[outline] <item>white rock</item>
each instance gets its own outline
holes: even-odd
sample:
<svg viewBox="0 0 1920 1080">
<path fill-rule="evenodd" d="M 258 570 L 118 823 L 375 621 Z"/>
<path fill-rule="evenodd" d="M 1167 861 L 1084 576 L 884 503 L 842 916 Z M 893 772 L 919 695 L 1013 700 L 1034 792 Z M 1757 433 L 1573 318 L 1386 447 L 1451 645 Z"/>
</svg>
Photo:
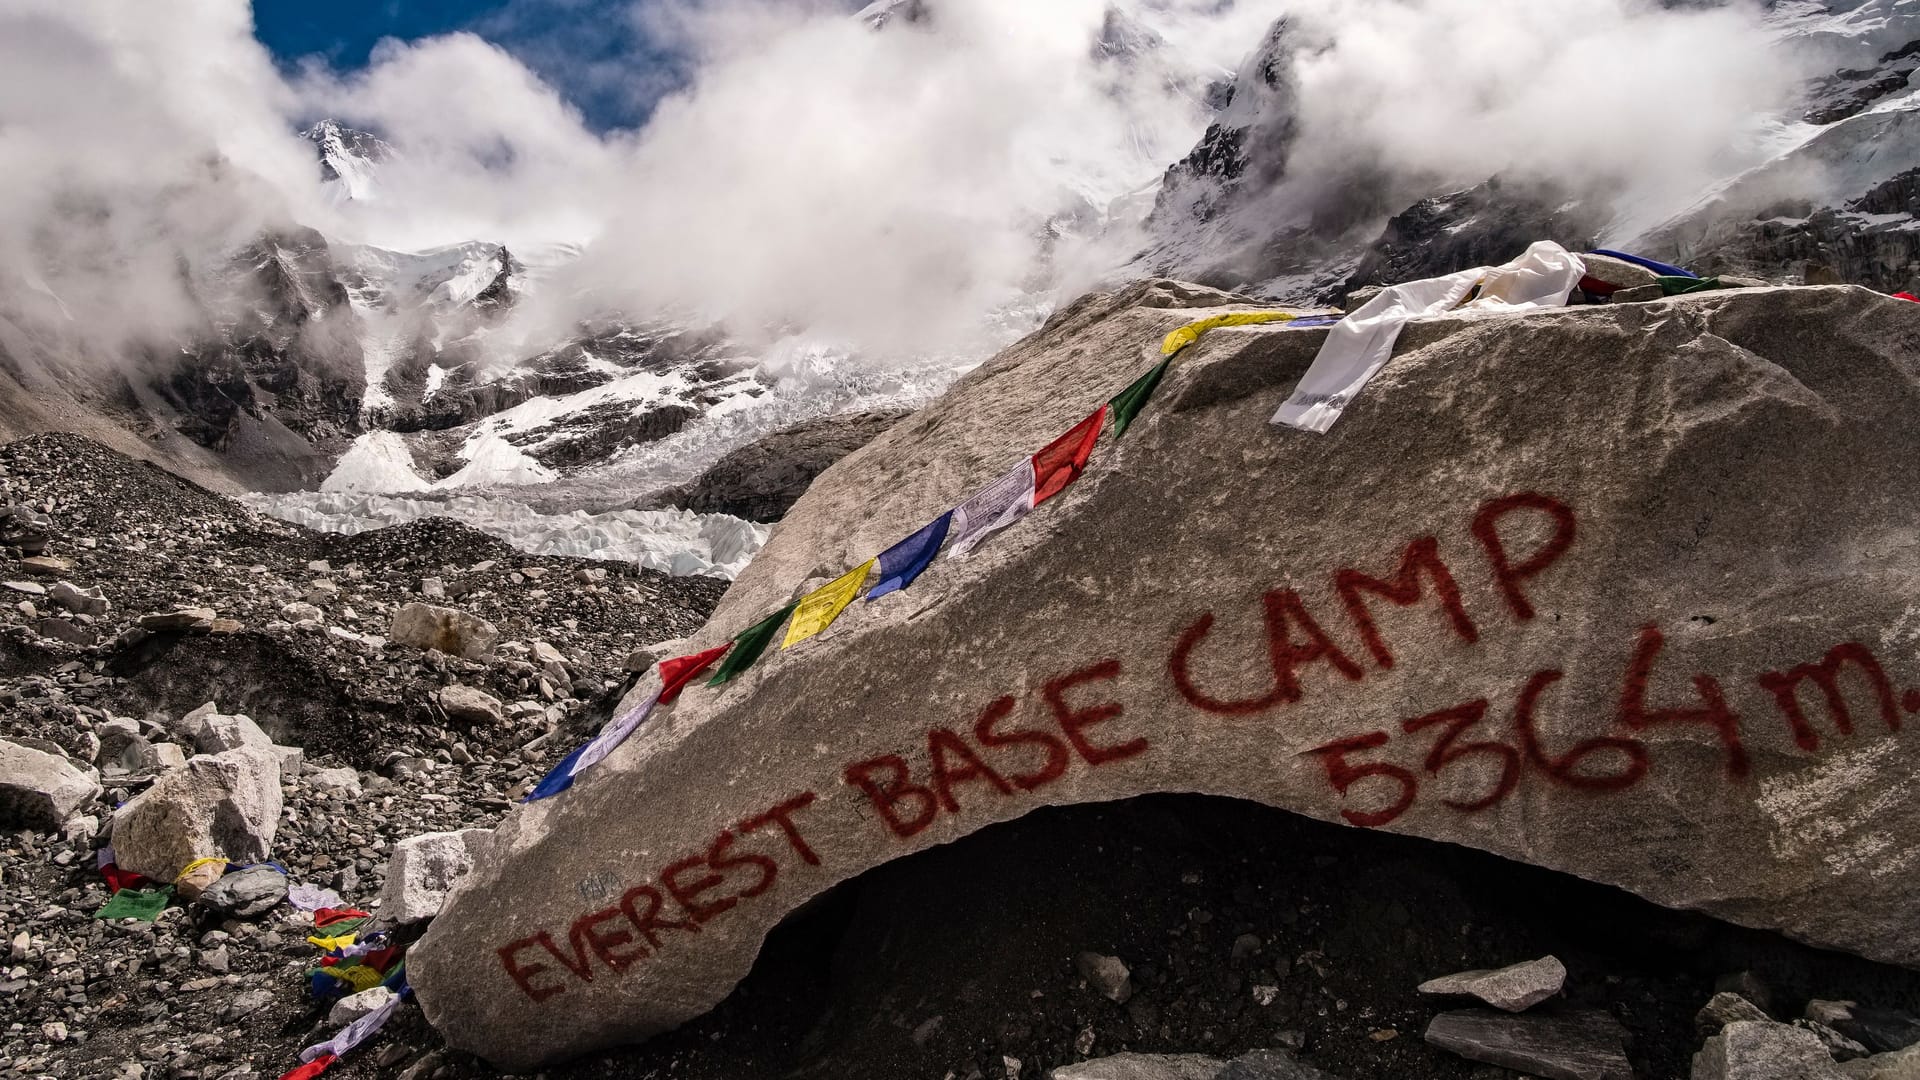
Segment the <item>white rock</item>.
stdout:
<svg viewBox="0 0 1920 1080">
<path fill-rule="evenodd" d="M 317 791 L 332 792 L 355 797 L 361 794 L 362 788 L 359 775 L 354 769 L 342 767 L 319 769 L 308 775 L 305 779 L 308 786 Z"/>
<path fill-rule="evenodd" d="M 213 714 L 204 718 L 195 735 L 195 749 L 202 754 L 216 754 L 235 749 L 251 748 L 270 754 L 274 753 L 273 741 L 251 718 L 241 715 L 225 715 Z"/>
<path fill-rule="evenodd" d="M 328 1015 L 329 1024 L 340 1027 L 344 1027 L 385 1006 L 397 996 L 393 991 L 384 987 L 376 986 L 342 998 L 333 1005 Z"/>
<path fill-rule="evenodd" d="M 471 869 L 474 859 L 491 840 L 492 830 L 473 828 L 449 832 L 428 833 L 407 838 L 396 843 L 390 859 L 378 909 L 380 920 L 385 925 L 399 925 L 431 918 L 438 913 L 457 879 Z"/>
<path fill-rule="evenodd" d="M 282 812 L 279 765 L 269 743 L 265 749 L 251 746 L 192 757 L 183 768 L 168 771 L 151 787 L 117 809 L 113 818 L 113 844 L 119 866 L 161 881 L 173 881 L 187 864 L 199 858 L 222 858 L 239 862 L 258 862 L 268 858 Z"/>
<path fill-rule="evenodd" d="M 56 755 L 9 740 L 0 740 L 0 827 L 56 832 L 71 815 L 100 794 L 101 790 L 90 770 L 83 771 L 62 755 Z"/>
</svg>

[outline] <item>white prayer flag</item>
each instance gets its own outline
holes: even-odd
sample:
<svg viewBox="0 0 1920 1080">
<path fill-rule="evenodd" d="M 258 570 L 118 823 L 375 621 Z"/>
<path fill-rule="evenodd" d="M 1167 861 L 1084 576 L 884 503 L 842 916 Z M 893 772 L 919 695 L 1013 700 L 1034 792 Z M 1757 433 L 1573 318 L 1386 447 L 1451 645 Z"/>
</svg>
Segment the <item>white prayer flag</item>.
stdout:
<svg viewBox="0 0 1920 1080">
<path fill-rule="evenodd" d="M 1029 457 L 955 508 L 947 544 L 948 558 L 963 558 L 989 534 L 1020 519 L 1032 508 L 1035 482 L 1033 460 Z"/>
<path fill-rule="evenodd" d="M 1327 431 L 1356 395 L 1388 361 L 1401 330 L 1412 319 L 1457 311 L 1466 315 L 1504 314 L 1563 305 L 1586 271 L 1582 260 L 1556 243 L 1544 240 L 1531 245 L 1521 257 L 1498 267 L 1481 267 L 1441 277 L 1389 286 L 1334 326 L 1294 392 L 1273 416 L 1272 422 L 1319 433 Z"/>
</svg>

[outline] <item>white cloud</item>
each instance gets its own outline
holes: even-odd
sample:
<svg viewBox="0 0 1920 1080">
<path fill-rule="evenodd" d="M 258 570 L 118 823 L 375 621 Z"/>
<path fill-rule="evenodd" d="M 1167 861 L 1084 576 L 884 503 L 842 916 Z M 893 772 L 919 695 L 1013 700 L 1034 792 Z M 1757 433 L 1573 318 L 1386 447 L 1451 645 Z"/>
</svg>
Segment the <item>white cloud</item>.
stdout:
<svg viewBox="0 0 1920 1080">
<path fill-rule="evenodd" d="M 516 57 L 470 33 L 379 46 L 365 70 L 345 74 L 313 66 L 285 76 L 252 37 L 246 0 L 130 5 L 114 0 L 16 0 L 0 9 L 0 167 L 11 189 L 0 210 L 0 305 L 56 310 L 32 283 L 42 281 L 79 325 L 105 338 L 174 334 L 194 318 L 175 270 L 181 258 L 203 265 L 270 225 L 305 222 L 335 237 L 410 249 L 474 238 L 521 246 L 547 239 L 592 242 L 587 254 L 500 338 L 528 343 L 594 308 L 689 309 L 770 334 L 804 331 L 861 344 L 888 363 L 914 353 L 979 347 L 988 314 L 1044 288 L 1073 245 L 1041 238 L 1050 219 L 1092 231 L 1112 200 L 1149 185 L 1192 145 L 1207 121 L 1198 100 L 1208 80 L 1237 66 L 1277 13 L 1292 9 L 1323 38 L 1301 61 L 1303 135 L 1293 172 L 1326 176 L 1359 159 L 1468 182 L 1508 169 L 1691 190 L 1732 163 L 1726 133 L 1772 102 L 1789 79 L 1746 7 L 1679 13 L 1628 0 L 1596 0 L 1575 13 L 1531 0 L 1487 0 L 1470 11 L 1434 0 L 1116 0 L 1161 46 L 1124 62 L 1098 55 L 1107 0 L 935 0 L 932 20 L 871 30 L 839 4 L 733 0 L 636 5 L 631 14 L 658 46 L 680 53 L 692 74 L 639 131 L 599 134 Z M 330 115 L 377 130 L 400 148 L 372 202 L 344 204 L 323 194 L 311 146 L 292 136 L 298 123 Z M 1307 181 L 1275 192 L 1280 199 L 1327 198 Z"/>
</svg>

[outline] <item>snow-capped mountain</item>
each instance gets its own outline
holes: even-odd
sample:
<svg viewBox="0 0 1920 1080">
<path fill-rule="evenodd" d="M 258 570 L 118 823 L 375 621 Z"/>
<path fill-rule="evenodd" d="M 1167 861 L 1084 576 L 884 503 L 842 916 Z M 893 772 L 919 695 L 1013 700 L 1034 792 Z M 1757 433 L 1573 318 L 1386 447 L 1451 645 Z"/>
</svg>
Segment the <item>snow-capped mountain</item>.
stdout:
<svg viewBox="0 0 1920 1080">
<path fill-rule="evenodd" d="M 304 492 L 271 503 L 305 520 L 367 521 L 459 500 L 465 514 L 496 498 L 501 520 L 582 508 L 612 512 L 691 479 L 728 451 L 827 412 L 917 405 L 981 357 L 866 358 L 844 344 L 756 325 L 737 335 L 714 316 L 661 311 L 601 311 L 543 322 L 521 317 L 561 293 L 589 246 L 480 237 L 415 251 L 351 243 L 291 224 L 244 242 L 220 259 L 183 264 L 183 279 L 203 317 L 191 331 L 111 374 L 34 380 L 21 358 L 58 356 L 58 346 L 14 330 L 6 298 L 32 295 L 33 281 L 0 270 L 0 376 L 34 388 L 18 395 L 128 430 L 211 476 L 259 490 Z M 1097 89 L 1134 128 L 1119 152 L 1096 158 L 1051 156 L 1022 215 L 1034 233 L 1033 269 L 1022 292 L 982 316 L 1010 340 L 1050 313 L 1065 265 L 1087 278 L 1165 274 L 1290 300 L 1337 301 L 1358 286 L 1423 277 L 1506 258 L 1534 239 L 1633 248 L 1697 268 L 1790 280 L 1855 282 L 1890 291 L 1920 284 L 1920 0 L 1779 0 L 1767 24 L 1782 46 L 1818 53 L 1823 66 L 1791 110 L 1763 124 L 1762 146 L 1744 164 L 1669 206 L 1622 193 L 1616 177 L 1551 181 L 1520 175 L 1445 175 L 1368 156 L 1309 154 L 1302 77 L 1328 51 L 1327 26 L 1284 17 L 1265 27 L 1232 72 L 1191 61 L 1171 4 L 1114 2 L 1084 44 Z M 324 119 L 304 131 L 340 222 L 380 204 L 381 173 L 407 151 L 367 132 Z M 878 46 L 939 28 L 943 0 L 880 0 L 859 12 Z"/>
<path fill-rule="evenodd" d="M 374 176 L 380 163 L 390 160 L 394 155 L 393 147 L 373 134 L 344 126 L 335 120 L 323 120 L 300 133 L 302 137 L 315 143 L 319 151 L 322 179 L 334 185 L 344 198 L 362 200 L 375 196 Z"/>
<path fill-rule="evenodd" d="M 1368 159 L 1346 165 L 1340 173 L 1302 175 L 1293 161 L 1300 136 L 1297 71 L 1301 55 L 1319 47 L 1291 19 L 1280 18 L 1236 74 L 1224 104 L 1190 154 L 1167 170 L 1145 224 L 1149 243 L 1130 265 L 1135 272 L 1169 274 L 1279 298 L 1339 302 L 1351 288 L 1439 274 L 1504 258 L 1531 239 L 1552 238 L 1576 249 L 1600 244 L 1635 249 L 1707 272 L 1735 272 L 1789 281 L 1848 282 L 1896 292 L 1920 281 L 1920 0 L 1788 1 L 1772 5 L 1768 24 L 1780 42 L 1839 67 L 1811 82 L 1789 111 L 1769 123 L 1769 148 L 1758 163 L 1713 183 L 1693 204 L 1653 216 L 1610 181 L 1583 186 L 1519 177 L 1489 177 L 1465 187 L 1433 187 L 1449 179 L 1393 170 Z"/>
</svg>

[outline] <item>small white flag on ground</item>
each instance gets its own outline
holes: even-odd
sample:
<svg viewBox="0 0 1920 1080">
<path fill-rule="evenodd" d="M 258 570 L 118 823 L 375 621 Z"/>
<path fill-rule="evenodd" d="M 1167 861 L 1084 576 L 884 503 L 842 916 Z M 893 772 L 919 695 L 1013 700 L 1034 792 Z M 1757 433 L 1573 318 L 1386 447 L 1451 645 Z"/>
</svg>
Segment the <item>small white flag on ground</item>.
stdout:
<svg viewBox="0 0 1920 1080">
<path fill-rule="evenodd" d="M 1461 310 L 1465 314 L 1490 315 L 1561 306 L 1586 272 L 1582 260 L 1554 242 L 1542 241 L 1531 245 L 1523 256 L 1497 267 L 1481 267 L 1441 277 L 1389 286 L 1334 326 L 1295 391 L 1272 417 L 1272 422 L 1319 433 L 1327 431 L 1371 378 L 1388 362 L 1403 326 L 1413 319 Z"/>
<path fill-rule="evenodd" d="M 947 544 L 948 558 L 963 558 L 989 534 L 1014 523 L 1032 509 L 1034 489 L 1034 467 L 1029 457 L 955 508 Z"/>
<path fill-rule="evenodd" d="M 300 1056 L 303 1062 L 311 1062 L 324 1055 L 343 1056 L 377 1032 L 392 1016 L 405 998 L 396 996 L 388 1002 L 350 1024 L 329 1041 L 310 1046 L 303 1050 Z"/>
</svg>

